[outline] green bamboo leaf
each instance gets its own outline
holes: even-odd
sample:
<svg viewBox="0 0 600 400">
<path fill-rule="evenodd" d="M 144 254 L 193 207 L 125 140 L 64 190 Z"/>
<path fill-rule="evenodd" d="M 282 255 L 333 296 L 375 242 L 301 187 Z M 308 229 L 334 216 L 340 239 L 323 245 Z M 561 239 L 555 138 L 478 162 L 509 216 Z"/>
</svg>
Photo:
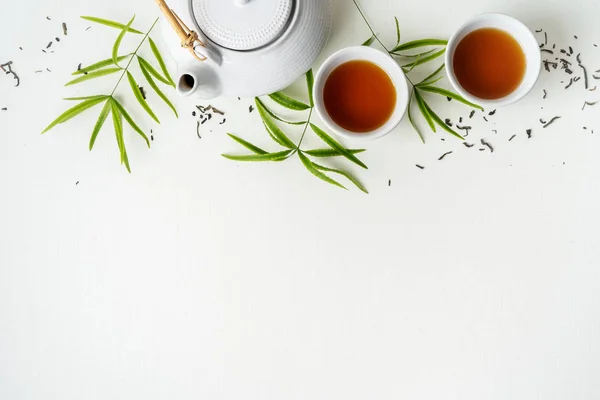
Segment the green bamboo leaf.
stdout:
<svg viewBox="0 0 600 400">
<path fill-rule="evenodd" d="M 326 182 L 331 184 L 342 188 L 347 190 L 345 187 L 333 179 L 321 172 L 319 170 L 312 161 L 301 152 L 298 153 L 298 154 L 301 161 L 306 168 L 310 173 Z"/>
<path fill-rule="evenodd" d="M 396 48 L 400 43 L 401 38 L 399 22 L 397 17 L 393 17 L 395 18 L 396 30 L 397 35 L 397 39 Z"/>
<path fill-rule="evenodd" d="M 267 154 L 268 152 L 252 144 L 237 136 L 230 133 L 226 134 L 231 137 L 234 140 L 246 148 L 257 154 Z"/>
<path fill-rule="evenodd" d="M 178 114 L 175 107 L 162 91 L 159 88 L 154 81 L 150 73 L 146 68 L 146 66 L 143 62 L 141 58 L 138 58 L 140 68 L 145 78 L 149 84 L 156 93 L 172 110 L 178 119 Z"/>
<path fill-rule="evenodd" d="M 418 64 L 421 58 L 421 55 L 417 55 L 416 60 L 409 65 L 406 65 L 401 67 L 405 73 L 406 74 L 412 71 Z M 411 67 L 407 69 L 406 69 L 407 67 Z"/>
<path fill-rule="evenodd" d="M 228 159 L 236 161 L 254 162 L 273 161 L 280 161 L 286 158 L 291 154 L 293 150 L 280 151 L 282 152 L 260 154 L 246 155 L 234 155 L 222 154 L 222 156 Z"/>
<path fill-rule="evenodd" d="M 445 53 L 446 49 L 445 48 L 436 52 L 425 57 L 417 57 L 417 59 L 413 62 L 402 66 L 403 68 L 408 67 L 412 69 L 413 68 L 419 65 L 426 63 L 435 59 Z"/>
<path fill-rule="evenodd" d="M 112 100 L 114 104 L 118 109 L 120 113 L 123 117 L 128 123 L 145 141 L 148 147 L 149 149 L 150 147 L 150 142 L 147 136 L 146 135 L 133 120 L 122 105 L 119 103 L 117 99 L 113 98 L 112 99 Z"/>
<path fill-rule="evenodd" d="M 174 87 L 174 84 L 165 78 L 146 60 L 139 56 L 137 56 L 140 67 L 142 67 L 146 69 L 150 74 L 163 83 Z"/>
<path fill-rule="evenodd" d="M 102 110 L 93 129 L 89 144 L 89 150 L 91 151 L 95 142 L 96 138 L 106 119 L 111 109 L 111 100 L 106 101 Z"/>
<path fill-rule="evenodd" d="M 416 86 L 423 85 L 427 85 L 430 80 L 435 79 L 436 76 L 444 69 L 445 65 L 446 64 L 442 64 L 441 66 L 428 76 L 418 83 L 417 84 Z"/>
<path fill-rule="evenodd" d="M 100 103 L 105 100 L 109 96 L 105 96 L 86 100 L 78 104 L 64 112 L 42 131 L 42 134 L 48 131 L 57 125 L 65 122 L 71 119 L 86 110 Z"/>
<path fill-rule="evenodd" d="M 334 149 L 328 148 L 330 149 L 315 149 L 302 151 L 305 153 L 313 157 L 317 157 L 321 158 L 330 157 L 342 156 L 342 154 L 338 151 Z M 348 151 L 352 154 L 357 154 L 366 151 L 365 149 L 348 149 Z"/>
<path fill-rule="evenodd" d="M 367 47 L 371 45 L 374 41 L 375 40 L 375 36 L 373 34 L 372 36 L 361 44 L 361 46 L 367 46 Z"/>
<path fill-rule="evenodd" d="M 115 103 L 111 98 L 110 102 L 111 104 L 111 108 L 116 138 L 120 153 L 121 160 L 121 164 L 125 164 L 127 171 L 131 173 L 128 159 L 124 141 L 123 134 L 122 116 L 118 108 Z"/>
<path fill-rule="evenodd" d="M 73 97 L 65 98 L 63 98 L 63 100 L 74 101 L 86 100 L 93 99 L 110 97 L 107 95 L 94 95 L 92 96 Z"/>
<path fill-rule="evenodd" d="M 390 53 L 396 56 L 407 58 L 420 58 L 432 53 L 432 52 L 436 51 L 436 49 L 432 49 L 421 53 L 413 54 L 407 55 L 409 54 L 395 53 Z"/>
<path fill-rule="evenodd" d="M 309 109 L 311 107 L 304 103 L 290 97 L 280 92 L 277 92 L 269 95 L 269 97 L 274 101 L 286 108 L 298 111 Z"/>
<path fill-rule="evenodd" d="M 438 115 L 434 113 L 432 109 L 426 104 L 428 103 L 424 103 L 425 106 L 428 112 L 431 117 L 441 128 L 445 130 L 449 133 L 453 135 L 462 140 L 464 140 L 464 138 L 459 134 L 451 128 L 443 121 L 441 119 Z"/>
<path fill-rule="evenodd" d="M 87 75 L 84 75 L 77 78 L 66 83 L 65 86 L 69 86 L 100 77 L 107 75 L 112 74 L 121 70 L 121 68 L 115 67 L 111 68 L 108 68 L 88 73 Z"/>
<path fill-rule="evenodd" d="M 148 40 L 152 51 L 162 71 L 164 76 L 167 80 L 169 85 L 173 87 L 175 87 L 174 81 L 172 79 L 169 73 L 163 58 L 158 48 L 153 40 L 149 37 L 148 36 Z"/>
<path fill-rule="evenodd" d="M 314 107 L 313 92 L 314 82 L 314 78 L 312 69 L 310 69 L 306 74 L 306 80 L 308 93 L 309 97 L 309 101 L 310 107 Z"/>
<path fill-rule="evenodd" d="M 258 98 L 256 98 L 255 101 L 257 109 L 262 119 L 266 129 L 269 133 L 272 138 L 281 145 L 288 148 L 293 149 L 297 148 L 294 144 L 273 121 L 262 105 Z"/>
<path fill-rule="evenodd" d="M 93 64 L 91 65 L 76 71 L 71 74 L 74 75 L 82 75 L 99 69 L 105 67 L 109 65 L 113 65 L 113 59 L 109 58 Z M 130 56 L 132 55 L 130 54 L 126 55 L 117 57 L 117 61 L 121 61 L 125 59 Z"/>
<path fill-rule="evenodd" d="M 130 86 L 136 98 L 140 104 L 149 115 L 158 123 L 160 122 L 146 101 L 143 97 L 140 91 L 139 87 L 132 74 L 127 70 L 127 75 Z"/>
<path fill-rule="evenodd" d="M 425 141 L 423 134 L 415 123 L 412 117 L 411 108 L 414 91 L 412 92 L 409 98 L 408 108 L 407 106 L 409 120 L 413 128 L 417 133 L 423 144 Z"/>
<path fill-rule="evenodd" d="M 396 52 L 410 49 L 419 47 L 430 46 L 434 46 L 447 45 L 447 40 L 433 39 L 420 39 L 422 40 L 417 40 L 404 43 L 395 47 L 391 52 Z"/>
<path fill-rule="evenodd" d="M 103 25 L 122 30 L 126 25 L 113 21 L 95 17 L 89 16 L 81 16 L 82 19 L 97 23 Z M 136 34 L 142 34 L 142 32 L 141 32 L 130 27 L 129 26 L 128 31 L 128 32 Z"/>
<path fill-rule="evenodd" d="M 420 86 L 419 88 L 424 91 L 437 94 L 444 96 L 449 97 L 467 105 L 477 109 L 484 110 L 481 106 L 470 102 L 465 99 L 459 95 L 455 93 L 438 87 L 432 86 Z"/>
<path fill-rule="evenodd" d="M 339 143 L 321 129 L 313 124 L 311 123 L 310 125 L 312 129 L 327 145 L 341 153 L 344 157 L 365 169 L 368 169 L 366 165 Z"/>
<path fill-rule="evenodd" d="M 266 112 L 273 118 L 284 123 L 292 125 L 303 125 L 307 123 L 307 121 L 289 121 L 282 118 L 278 116 L 272 111 L 257 97 L 255 101 L 259 102 Z"/>
<path fill-rule="evenodd" d="M 336 169 L 330 168 L 314 163 L 312 164 L 319 170 L 327 172 L 332 172 L 341 175 L 345 177 L 350 181 L 359 189 L 365 193 L 368 194 L 368 192 L 364 186 L 355 178 L 350 174 L 344 171 Z"/>
<path fill-rule="evenodd" d="M 435 125 L 425 106 L 425 103 L 422 97 L 419 93 L 418 90 L 415 89 L 414 93 L 417 104 L 424 118 L 430 126 L 431 129 L 435 134 L 436 130 Z"/>
<path fill-rule="evenodd" d="M 113 62 L 116 66 L 120 66 L 118 64 L 118 51 L 123 38 L 131 25 L 135 18 L 135 14 L 128 23 L 121 31 L 114 43 L 112 51 L 112 58 Z"/>
</svg>

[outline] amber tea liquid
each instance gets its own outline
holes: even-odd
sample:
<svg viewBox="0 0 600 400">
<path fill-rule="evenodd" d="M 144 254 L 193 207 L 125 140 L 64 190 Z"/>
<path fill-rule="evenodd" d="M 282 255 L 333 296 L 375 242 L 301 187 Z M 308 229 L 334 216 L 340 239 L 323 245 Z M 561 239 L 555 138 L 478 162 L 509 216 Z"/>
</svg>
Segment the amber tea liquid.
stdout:
<svg viewBox="0 0 600 400">
<path fill-rule="evenodd" d="M 507 96 L 518 88 L 524 78 L 526 67 L 526 57 L 519 43 L 509 34 L 502 30 L 494 28 L 482 28 L 469 33 L 460 41 L 455 50 L 453 60 L 454 73 L 459 83 L 469 93 L 482 99 L 497 99 Z"/>
<path fill-rule="evenodd" d="M 396 89 L 391 79 L 384 70 L 372 62 L 361 60 L 353 60 L 340 65 L 333 70 L 325 82 L 323 93 L 324 106 L 330 117 L 341 127 L 353 132 L 362 133 L 373 131 L 386 123 L 393 113 L 396 105 Z"/>
</svg>

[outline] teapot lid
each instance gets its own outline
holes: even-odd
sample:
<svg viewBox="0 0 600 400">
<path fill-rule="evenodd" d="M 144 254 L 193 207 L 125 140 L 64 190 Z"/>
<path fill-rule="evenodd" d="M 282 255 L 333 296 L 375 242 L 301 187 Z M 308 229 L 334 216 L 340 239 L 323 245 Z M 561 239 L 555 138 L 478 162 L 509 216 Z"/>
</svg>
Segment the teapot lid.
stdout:
<svg viewBox="0 0 600 400">
<path fill-rule="evenodd" d="M 267 45 L 280 37 L 287 27 L 293 12 L 295 0 L 191 0 L 191 7 L 193 15 L 202 31 L 210 40 L 223 47 L 235 50 L 253 50 Z"/>
</svg>

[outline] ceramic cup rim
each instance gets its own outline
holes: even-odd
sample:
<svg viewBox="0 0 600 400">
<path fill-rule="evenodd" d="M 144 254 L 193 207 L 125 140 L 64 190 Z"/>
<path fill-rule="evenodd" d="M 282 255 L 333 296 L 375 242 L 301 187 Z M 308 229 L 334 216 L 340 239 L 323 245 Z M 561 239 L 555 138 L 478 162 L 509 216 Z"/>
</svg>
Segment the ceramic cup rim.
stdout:
<svg viewBox="0 0 600 400">
<path fill-rule="evenodd" d="M 500 107 L 515 103 L 527 95 L 537 82 L 541 68 L 541 56 L 538 43 L 532 31 L 523 23 L 515 18 L 503 13 L 484 13 L 475 16 L 468 20 L 453 34 L 448 42 L 445 57 L 446 72 L 449 80 L 456 91 L 464 98 L 485 108 Z M 475 30 L 487 27 L 492 28 L 497 28 L 505 31 L 518 41 L 525 54 L 526 62 L 526 68 L 525 75 L 520 85 L 510 94 L 498 99 L 482 99 L 467 92 L 458 81 L 454 73 L 453 62 L 454 53 L 459 42 L 463 39 L 465 35 Z"/>
<path fill-rule="evenodd" d="M 315 77 L 313 93 L 316 112 L 327 128 L 339 136 L 347 139 L 364 141 L 380 138 L 391 132 L 400 122 L 405 114 L 408 103 L 408 86 L 405 75 L 400 66 L 387 54 L 379 50 L 365 46 L 351 46 L 340 50 L 329 56 L 320 67 Z M 392 81 L 396 90 L 396 104 L 393 112 L 389 119 L 380 127 L 368 132 L 354 132 L 341 127 L 330 117 L 325 108 L 323 96 L 323 91 L 326 80 L 334 69 L 343 63 L 354 60 L 364 60 L 374 63 L 386 72 Z"/>
</svg>

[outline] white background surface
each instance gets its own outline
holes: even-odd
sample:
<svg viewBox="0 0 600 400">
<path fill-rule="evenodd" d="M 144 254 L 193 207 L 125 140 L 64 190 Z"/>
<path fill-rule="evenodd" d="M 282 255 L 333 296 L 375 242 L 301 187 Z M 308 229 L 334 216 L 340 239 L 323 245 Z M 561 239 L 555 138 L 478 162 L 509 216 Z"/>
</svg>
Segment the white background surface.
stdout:
<svg viewBox="0 0 600 400">
<path fill-rule="evenodd" d="M 195 136 L 194 99 L 176 99 L 181 118 L 176 121 L 156 99 L 151 99 L 164 123 L 159 126 L 136 114 L 155 137 L 151 151 L 130 131 L 126 140 L 133 172 L 130 176 L 118 162 L 118 151 L 111 129 L 103 130 L 91 154 L 86 148 L 98 109 L 42 136 L 40 131 L 67 106 L 58 99 L 70 95 L 95 93 L 111 86 L 114 78 L 78 87 L 62 88 L 77 65 L 108 57 L 116 32 L 78 19 L 79 15 L 95 15 L 125 21 L 135 12 L 137 28 L 149 26 L 158 12 L 151 1 L 37 1 L 2 3 L 0 61 L 12 60 L 22 82 L 18 89 L 7 75 L 0 80 L 0 134 L 0 399 L 8 399 L 508 399 L 600 399 L 600 272 L 598 236 L 600 109 L 580 110 L 584 100 L 598 100 L 600 92 L 584 92 L 581 81 L 564 92 L 564 73 L 542 74 L 539 84 L 525 101 L 499 111 L 486 125 L 479 114 L 472 120 L 471 150 L 446 135 L 429 133 L 423 146 L 405 120 L 395 133 L 369 145 L 363 158 L 370 170 L 353 170 L 372 193 L 344 192 L 315 179 L 295 159 L 280 164 L 240 165 L 221 158 L 220 153 L 241 151 L 225 134 L 226 129 L 275 151 L 255 112 L 248 115 L 249 100 L 218 100 L 212 103 L 228 112 L 227 125 L 207 124 L 201 140 Z M 505 2 L 460 0 L 407 2 L 362 1 L 369 17 L 387 42 L 394 41 L 393 13 L 399 16 L 405 38 L 448 37 L 469 15 L 486 11 L 505 11 L 525 21 L 532 29 L 546 28 L 551 42 L 580 50 L 589 69 L 600 69 L 598 6 L 596 0 Z M 337 0 L 334 34 L 321 60 L 336 49 L 364 41 L 369 33 L 349 1 Z M 439 98 L 433 108 L 454 119 L 469 110 Z M 477 151 L 482 136 L 495 145 L 495 153 Z M 548 129 L 541 129 L 538 118 L 564 117 Z M 56 35 L 61 38 L 47 55 L 41 51 Z M 61 36 L 62 21 L 68 24 L 69 36 Z M 529 141 L 523 131 L 535 128 Z M 318 140 L 311 136 L 307 143 L 319 146 Z M 442 152 L 455 151 L 439 162 Z M 542 103 L 542 89 L 549 91 Z"/>
</svg>

